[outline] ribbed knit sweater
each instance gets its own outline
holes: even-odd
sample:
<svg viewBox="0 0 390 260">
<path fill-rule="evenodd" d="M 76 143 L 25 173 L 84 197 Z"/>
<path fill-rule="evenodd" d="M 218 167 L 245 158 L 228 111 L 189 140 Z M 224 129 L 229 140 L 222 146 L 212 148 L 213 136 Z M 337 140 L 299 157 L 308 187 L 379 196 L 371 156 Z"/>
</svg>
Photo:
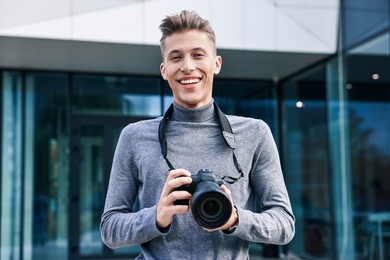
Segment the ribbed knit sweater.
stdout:
<svg viewBox="0 0 390 260">
<path fill-rule="evenodd" d="M 247 259 L 249 242 L 273 244 L 286 244 L 293 238 L 295 230 L 294 225 L 295 220 L 282 174 L 278 152 L 271 132 L 266 123 L 261 120 L 234 116 L 227 116 L 236 137 L 237 146 L 235 152 L 245 176 L 233 184 L 225 184 L 231 191 L 234 205 L 238 208 L 239 224 L 233 233 L 227 234 L 221 231 L 207 232 L 194 221 L 191 211 L 185 214 L 175 215 L 172 223 L 165 234 L 156 227 L 156 206 L 169 171 L 167 164 L 162 155 L 158 135 L 158 128 L 161 118 L 142 121 L 128 125 L 122 131 L 115 152 L 101 225 L 101 234 L 103 242 L 111 248 L 141 245 L 142 252 L 137 259 Z M 210 169 L 218 176 L 229 176 L 238 177 L 239 173 L 234 165 L 232 151 L 224 141 L 215 111 L 212 103 L 195 110 L 189 110 L 174 103 L 173 113 L 167 124 L 165 135 L 168 141 L 168 158 L 175 168 L 183 168 L 195 174 L 201 169 Z M 140 210 L 132 213 L 132 208 L 138 196 Z"/>
</svg>

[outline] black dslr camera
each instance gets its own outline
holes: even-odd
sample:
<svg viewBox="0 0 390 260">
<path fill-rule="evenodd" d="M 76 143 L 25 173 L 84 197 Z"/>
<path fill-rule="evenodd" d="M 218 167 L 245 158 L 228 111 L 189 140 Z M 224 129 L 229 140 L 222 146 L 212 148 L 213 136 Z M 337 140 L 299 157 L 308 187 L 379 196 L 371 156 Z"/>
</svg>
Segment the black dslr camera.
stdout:
<svg viewBox="0 0 390 260">
<path fill-rule="evenodd" d="M 191 210 L 194 218 L 199 225 L 205 228 L 210 229 L 218 228 L 224 225 L 230 218 L 233 208 L 231 201 L 228 195 L 221 190 L 220 186 L 224 183 L 222 179 L 216 177 L 214 173 L 207 169 L 202 169 L 195 175 L 191 175 L 192 181 L 190 184 L 179 187 L 175 190 L 185 190 L 192 194 L 191 205 Z M 174 203 L 177 205 L 188 205 L 189 201 L 187 200 L 178 200 Z"/>
</svg>

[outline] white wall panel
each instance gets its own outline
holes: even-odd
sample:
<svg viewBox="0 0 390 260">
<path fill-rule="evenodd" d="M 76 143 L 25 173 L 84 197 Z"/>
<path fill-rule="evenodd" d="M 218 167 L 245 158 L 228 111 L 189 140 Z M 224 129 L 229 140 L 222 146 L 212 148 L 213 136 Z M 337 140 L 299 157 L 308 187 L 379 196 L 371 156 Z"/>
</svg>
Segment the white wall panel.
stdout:
<svg viewBox="0 0 390 260">
<path fill-rule="evenodd" d="M 68 16 L 71 12 L 71 4 L 70 0 L 4 0 L 0 0 L 0 29 L 12 27 L 18 27 L 23 25 L 27 25 L 31 23 L 41 22 L 47 20 L 52 20 L 63 17 Z"/>
<path fill-rule="evenodd" d="M 244 24 L 243 19 L 244 15 L 243 4 L 244 1 L 228 0 L 222 1 L 212 1 L 211 4 L 211 18 L 210 16 L 211 23 L 215 31 L 217 38 L 217 45 L 219 48 L 238 49 L 242 48 L 244 45 L 244 34 L 243 30 Z"/>
<path fill-rule="evenodd" d="M 339 0 L 269 0 L 267 1 L 272 1 L 278 5 L 281 6 L 314 6 L 319 8 L 330 7 L 338 7 L 339 5 Z"/>
<path fill-rule="evenodd" d="M 66 16 L 60 18 L 45 20 L 39 22 L 23 24 L 18 26 L 11 27 L 7 27 L 3 29 L 0 29 L 0 35 L 15 36 L 23 37 L 44 38 L 67 39 L 71 39 L 72 34 L 71 33 L 71 21 L 70 17 Z"/>
<path fill-rule="evenodd" d="M 276 8 L 273 3 L 269 1 L 248 0 L 244 2 L 243 30 L 244 38 L 244 46 L 246 49 L 250 49 L 254 50 L 258 49 L 265 50 L 274 50 L 275 48 L 276 31 L 275 18 Z"/>
<path fill-rule="evenodd" d="M 324 52 L 329 53 L 336 51 L 338 16 L 339 10 L 339 0 L 272 0 L 277 7 L 277 14 L 276 25 L 277 29 L 276 44 L 276 50 L 283 51 Z"/>
<path fill-rule="evenodd" d="M 70 2 L 71 2 L 72 12 L 73 14 L 82 13 L 100 10 L 108 8 L 116 7 L 126 5 L 132 0 L 66 0 Z M 135 1 L 136 3 L 142 1 Z"/>
<path fill-rule="evenodd" d="M 231 0 L 143 0 L 52 0 L 36 0 L 42 5 L 32 4 L 26 0 L 0 0 L 0 35 L 6 35 L 96 41 L 158 45 L 161 36 L 158 26 L 166 15 L 177 13 L 184 9 L 197 11 L 200 15 L 210 21 L 217 34 L 217 48 L 269 51 L 328 53 L 334 52 L 336 48 L 336 42 L 339 0 L 245 0 L 241 1 Z M 24 8 L 17 8 L 17 4 L 23 4 Z M 26 8 L 30 8 L 28 13 Z"/>
<path fill-rule="evenodd" d="M 84 13 L 74 16 L 72 20 L 73 25 L 73 29 L 72 33 L 73 39 L 95 41 L 103 41 L 125 43 L 144 43 L 143 38 L 144 30 L 142 20 L 143 22 L 143 6 L 140 2 L 135 4 L 118 7 L 113 7 L 104 9 L 97 11 Z"/>
<path fill-rule="evenodd" d="M 277 13 L 276 25 L 277 29 L 276 44 L 276 50 L 286 51 L 317 52 L 334 52 L 336 48 L 337 16 L 337 11 L 332 9 L 302 8 L 295 8 L 279 7 Z"/>
<path fill-rule="evenodd" d="M 282 51 L 293 50 L 297 51 L 310 52 L 313 50 L 321 51 L 325 48 L 322 43 L 315 38 L 308 34 L 307 30 L 301 26 L 294 22 L 291 22 L 291 18 L 283 12 L 279 11 L 277 13 L 277 25 L 276 45 L 276 49 Z"/>
</svg>

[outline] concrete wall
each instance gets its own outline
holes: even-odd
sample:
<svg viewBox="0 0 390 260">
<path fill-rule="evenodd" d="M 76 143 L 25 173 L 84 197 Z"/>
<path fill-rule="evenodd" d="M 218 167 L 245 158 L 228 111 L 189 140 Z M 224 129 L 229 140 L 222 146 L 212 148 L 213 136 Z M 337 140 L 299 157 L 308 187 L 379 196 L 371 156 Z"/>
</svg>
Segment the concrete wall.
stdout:
<svg viewBox="0 0 390 260">
<path fill-rule="evenodd" d="M 217 47 L 224 49 L 288 52 L 333 53 L 336 49 L 339 0 L 190 0 L 54 0 L 0 0 L 0 35 L 10 36 L 73 40 L 154 45 L 158 45 L 160 34 L 158 27 L 162 19 L 168 14 L 176 13 L 183 9 L 194 10 L 210 21 L 217 34 Z"/>
</svg>

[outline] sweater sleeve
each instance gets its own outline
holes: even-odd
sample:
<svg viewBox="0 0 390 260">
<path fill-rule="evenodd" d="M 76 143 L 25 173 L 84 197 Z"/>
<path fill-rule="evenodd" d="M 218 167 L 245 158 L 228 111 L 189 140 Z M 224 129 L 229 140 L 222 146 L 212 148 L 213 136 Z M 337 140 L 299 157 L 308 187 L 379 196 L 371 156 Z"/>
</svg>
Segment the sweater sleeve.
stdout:
<svg viewBox="0 0 390 260">
<path fill-rule="evenodd" d="M 264 124 L 260 129 L 261 137 L 254 158 L 250 178 L 251 183 L 255 192 L 260 208 L 260 213 L 253 212 L 249 210 L 238 208 L 239 224 L 236 229 L 231 235 L 237 236 L 245 240 L 261 243 L 274 244 L 286 244 L 292 240 L 295 232 L 295 218 L 293 214 L 289 198 L 282 173 L 279 156 L 276 145 L 268 125 Z"/>
<path fill-rule="evenodd" d="M 149 241 L 163 234 L 156 228 L 156 206 L 145 208 L 137 212 L 132 211 L 137 195 L 138 184 L 137 169 L 132 156 L 130 147 L 133 145 L 131 141 L 131 126 L 128 126 L 122 131 L 115 151 L 104 209 L 101 220 L 100 227 L 102 240 L 108 247 L 113 248 L 136 245 Z"/>
</svg>

